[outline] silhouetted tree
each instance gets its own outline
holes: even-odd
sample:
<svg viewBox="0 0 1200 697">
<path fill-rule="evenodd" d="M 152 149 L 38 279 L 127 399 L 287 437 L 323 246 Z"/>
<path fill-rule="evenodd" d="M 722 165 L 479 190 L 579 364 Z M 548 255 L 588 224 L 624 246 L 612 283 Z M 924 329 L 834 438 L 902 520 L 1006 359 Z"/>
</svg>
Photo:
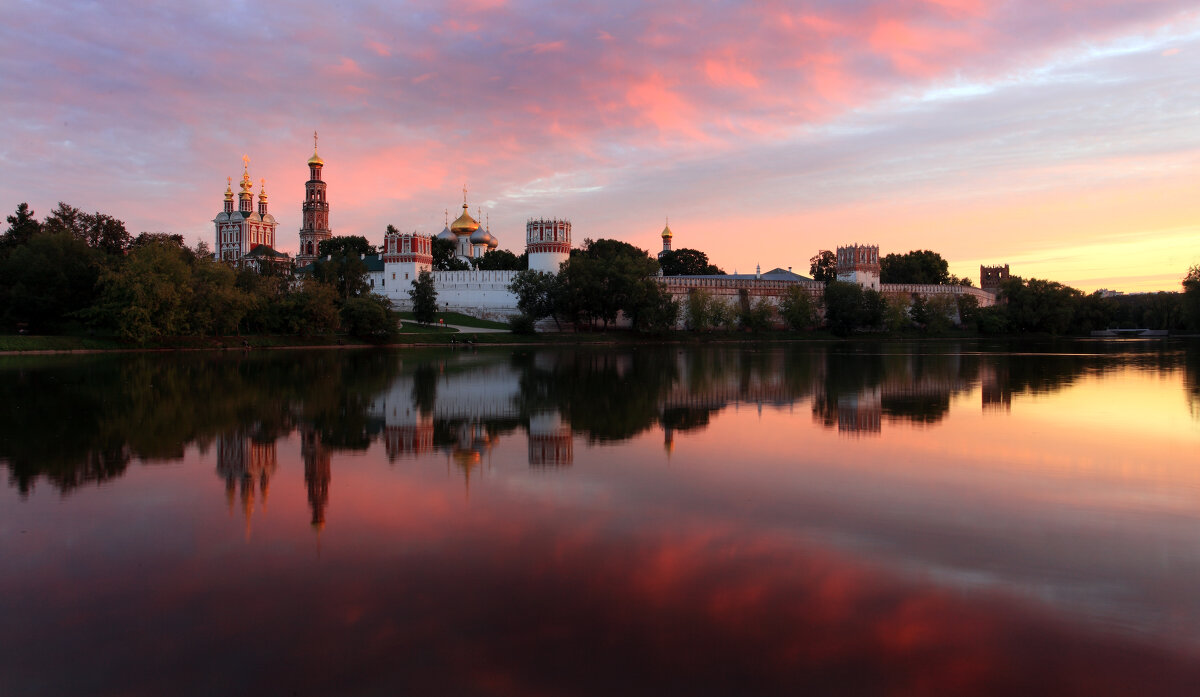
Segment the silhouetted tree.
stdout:
<svg viewBox="0 0 1200 697">
<path fill-rule="evenodd" d="M 951 284 L 951 277 L 948 271 L 948 264 L 938 253 L 927 250 L 921 250 L 898 254 L 889 254 L 880 259 L 881 283 L 932 284 Z"/>
<path fill-rule="evenodd" d="M 837 272 L 836 263 L 836 256 L 833 251 L 825 250 L 821 250 L 815 256 L 810 259 L 810 274 L 814 280 L 827 284 L 836 281 Z"/>
<path fill-rule="evenodd" d="M 709 262 L 707 255 L 703 252 L 688 247 L 663 253 L 658 260 L 664 276 L 709 275 L 725 275 L 724 271 Z"/>
</svg>

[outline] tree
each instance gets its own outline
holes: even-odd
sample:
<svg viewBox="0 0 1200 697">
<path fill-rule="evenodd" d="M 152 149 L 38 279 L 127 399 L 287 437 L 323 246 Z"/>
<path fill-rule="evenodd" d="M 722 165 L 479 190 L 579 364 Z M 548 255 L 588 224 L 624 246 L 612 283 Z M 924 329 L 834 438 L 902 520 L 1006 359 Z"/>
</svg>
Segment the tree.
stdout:
<svg viewBox="0 0 1200 697">
<path fill-rule="evenodd" d="M 757 333 L 770 329 L 775 307 L 765 298 L 760 297 L 753 301 L 746 297 L 740 302 L 737 320 L 738 325 L 741 329 Z"/>
<path fill-rule="evenodd" d="M 952 278 L 948 271 L 948 263 L 937 253 L 928 250 L 909 251 L 905 254 L 889 254 L 880 259 L 881 283 L 914 284 L 950 284 Z"/>
<path fill-rule="evenodd" d="M 99 273 L 99 255 L 82 241 L 67 234 L 35 234 L 0 257 L 0 321 L 10 324 L 22 323 L 37 331 L 53 331 L 61 329 L 74 314 L 87 308 L 95 299 L 95 291 Z"/>
<path fill-rule="evenodd" d="M 344 302 L 352 298 L 360 297 L 370 290 L 367 275 L 367 266 L 363 257 L 377 254 L 375 249 L 363 236 L 338 236 L 319 242 L 319 256 L 313 265 L 313 276 L 316 280 L 331 285 Z"/>
<path fill-rule="evenodd" d="M 558 296 L 561 291 L 558 275 L 530 270 L 524 270 L 517 273 L 508 288 L 518 299 L 517 306 L 521 313 L 534 322 L 553 315 L 557 326 L 558 320 L 554 312 L 559 302 Z"/>
<path fill-rule="evenodd" d="M 6 250 L 26 243 L 41 231 L 41 226 L 36 219 L 34 211 L 30 210 L 28 204 L 23 202 L 19 204 L 14 214 L 6 218 L 10 228 L 0 238 L 0 255 Z"/>
<path fill-rule="evenodd" d="M 433 260 L 432 266 L 434 270 L 443 271 L 467 270 L 470 266 L 464 261 L 456 257 L 457 246 L 454 241 L 435 237 L 432 241 L 431 249 Z"/>
<path fill-rule="evenodd" d="M 336 331 L 340 325 L 340 317 L 337 303 L 338 299 L 336 290 L 327 284 L 307 278 L 303 283 L 299 291 L 288 295 L 285 302 L 283 314 L 287 319 L 287 328 L 290 332 L 304 335 L 326 333 Z"/>
<path fill-rule="evenodd" d="M 652 278 L 658 270 L 658 264 L 646 251 L 624 242 L 604 239 L 593 241 L 589 239 L 563 265 L 560 275 L 564 291 L 561 295 L 563 314 L 577 322 L 601 320 L 605 327 L 616 321 L 618 313 L 624 313 L 636 329 L 645 326 L 644 318 L 638 316 L 655 310 L 662 301 L 661 288 Z"/>
<path fill-rule="evenodd" d="M 1191 267 L 1182 282 L 1184 293 L 1184 313 L 1189 327 L 1194 330 L 1200 330 L 1200 263 Z"/>
<path fill-rule="evenodd" d="M 419 322 L 423 324 L 431 324 L 436 317 L 437 307 L 437 296 L 433 278 L 429 271 L 421 271 L 411 284 L 412 288 L 409 292 L 415 318 Z"/>
<path fill-rule="evenodd" d="M 817 255 L 810 259 L 810 273 L 813 279 L 826 284 L 826 285 L 837 280 L 837 271 L 836 256 L 833 251 L 825 250 L 820 250 Z"/>
<path fill-rule="evenodd" d="M 83 241 L 91 247 L 112 255 L 122 255 L 129 247 L 132 238 L 127 231 L 123 222 L 111 216 L 98 212 L 89 214 L 60 201 L 57 206 L 47 217 L 42 225 L 44 231 L 52 233 L 65 233 Z"/>
<path fill-rule="evenodd" d="M 710 264 L 707 255 L 703 252 L 688 248 L 681 249 L 665 252 L 659 256 L 658 261 L 664 276 L 707 275 L 725 275 L 725 272 L 714 265 Z"/>
<path fill-rule="evenodd" d="M 150 244 L 133 251 L 121 266 L 107 270 L 100 278 L 100 301 L 86 313 L 93 322 L 110 326 L 125 340 L 141 344 L 154 337 L 182 335 L 190 330 L 189 321 L 192 287 L 191 271 L 185 251 L 169 244 Z"/>
<path fill-rule="evenodd" d="M 253 300 L 249 294 L 237 287 L 237 273 L 227 265 L 209 257 L 199 257 L 192 260 L 192 274 L 191 303 L 189 324 L 191 331 L 202 335 L 209 334 L 221 335 L 237 332 L 243 319 L 252 307 Z M 190 253 L 182 244 L 178 244 L 170 236 L 163 241 L 153 243 L 169 246 L 176 246 Z M 135 249 L 144 248 L 144 243 Z"/>
<path fill-rule="evenodd" d="M 1001 296 L 1004 300 L 1004 310 L 1009 328 L 1018 332 L 1042 332 L 1052 334 L 1060 334 L 1070 327 L 1076 301 L 1082 295 L 1079 291 L 1056 282 L 1038 279 L 1010 279 L 1001 286 Z"/>
<path fill-rule="evenodd" d="M 520 257 L 507 250 L 496 249 L 488 251 L 482 256 L 474 260 L 474 267 L 480 270 L 506 270 L 519 271 L 527 268 L 527 257 Z M 524 260 L 524 266 L 521 265 Z"/>
<path fill-rule="evenodd" d="M 86 236 L 82 219 L 84 213 L 79 209 L 60 201 L 57 206 L 45 219 L 42 224 L 43 231 L 50 233 L 64 233 L 86 242 Z"/>
<path fill-rule="evenodd" d="M 334 236 L 329 239 L 321 241 L 318 246 L 318 257 L 333 256 L 353 256 L 357 257 L 377 255 L 377 250 L 364 236 Z"/>
<path fill-rule="evenodd" d="M 390 308 L 391 302 L 382 296 L 374 294 L 348 300 L 341 309 L 340 314 L 342 327 L 353 336 L 365 339 L 378 341 L 394 336 L 396 332 L 396 319 Z"/>
<path fill-rule="evenodd" d="M 131 237 L 122 221 L 108 215 L 97 212 L 92 214 L 86 214 L 82 216 L 85 239 L 89 246 L 111 255 L 121 255 L 127 250 L 131 241 Z"/>
<path fill-rule="evenodd" d="M 841 336 L 847 336 L 862 324 L 863 312 L 863 290 L 858 284 L 838 281 L 827 283 L 824 294 L 825 321 L 828 328 L 835 334 Z"/>
<path fill-rule="evenodd" d="M 812 296 L 804 289 L 799 286 L 794 285 L 788 288 L 780 302 L 780 313 L 783 320 L 790 329 L 797 331 L 809 329 L 817 323 L 817 308 Z"/>
</svg>

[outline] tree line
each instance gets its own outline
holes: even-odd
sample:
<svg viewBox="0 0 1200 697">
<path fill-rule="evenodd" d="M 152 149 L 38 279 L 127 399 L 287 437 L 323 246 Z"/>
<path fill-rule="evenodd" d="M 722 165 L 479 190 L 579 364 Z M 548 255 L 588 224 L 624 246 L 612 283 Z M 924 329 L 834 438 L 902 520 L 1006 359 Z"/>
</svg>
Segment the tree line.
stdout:
<svg viewBox="0 0 1200 697">
<path fill-rule="evenodd" d="M 395 332 L 396 321 L 389 302 L 369 289 L 359 254 L 371 251 L 364 238 L 336 238 L 321 243 L 322 260 L 307 277 L 293 277 L 289 269 L 236 269 L 215 259 L 205 241 L 188 248 L 181 235 L 144 232 L 132 237 L 121 220 L 99 213 L 86 213 L 63 202 L 41 222 L 24 202 L 6 219 L 10 226 L 0 238 L 0 327 L 7 331 L 21 330 L 40 333 L 91 332 L 110 334 L 135 344 L 175 336 L 214 336 L 245 333 L 309 335 L 343 331 L 360 338 L 386 338 Z"/>
</svg>

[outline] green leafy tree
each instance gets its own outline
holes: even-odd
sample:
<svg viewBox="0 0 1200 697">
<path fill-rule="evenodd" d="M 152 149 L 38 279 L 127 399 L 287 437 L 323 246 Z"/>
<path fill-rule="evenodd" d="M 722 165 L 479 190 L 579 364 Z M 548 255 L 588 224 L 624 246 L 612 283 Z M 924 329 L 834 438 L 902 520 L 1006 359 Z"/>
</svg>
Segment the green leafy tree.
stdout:
<svg viewBox="0 0 1200 697">
<path fill-rule="evenodd" d="M 709 262 L 707 255 L 703 252 L 688 248 L 682 248 L 677 250 L 667 251 L 657 258 L 664 276 L 709 275 L 722 275 L 726 273 Z"/>
<path fill-rule="evenodd" d="M 220 335 L 236 333 L 243 319 L 253 306 L 253 297 L 237 286 L 237 273 L 229 266 L 210 257 L 202 257 L 192 260 L 191 279 L 191 306 L 189 323 L 192 332 L 203 335 L 208 334 Z M 171 238 L 156 244 L 173 245 L 175 241 Z M 186 251 L 186 247 L 178 246 Z"/>
<path fill-rule="evenodd" d="M 432 241 L 431 249 L 433 261 L 432 266 L 434 270 L 443 271 L 465 270 L 469 269 L 469 264 L 456 256 L 457 246 L 454 241 L 442 239 L 435 237 Z"/>
<path fill-rule="evenodd" d="M 319 258 L 314 262 L 312 274 L 315 279 L 333 287 L 343 302 L 370 292 L 366 263 L 363 257 L 377 254 L 374 246 L 369 244 L 365 238 L 360 236 L 339 236 L 319 242 Z"/>
<path fill-rule="evenodd" d="M 562 292 L 558 275 L 530 270 L 524 270 L 517 273 L 508 288 L 517 298 L 517 306 L 521 313 L 535 323 L 543 318 L 553 316 L 557 326 L 558 322 L 555 310 L 559 303 L 558 295 Z"/>
<path fill-rule="evenodd" d="M 685 314 L 685 328 L 694 331 L 703 331 L 712 328 L 711 319 L 711 310 L 713 302 L 713 297 L 707 290 L 696 288 L 690 291 L 688 296 Z"/>
<path fill-rule="evenodd" d="M 6 325 L 25 324 L 35 332 L 60 331 L 75 314 L 89 307 L 95 299 L 95 290 L 99 275 L 99 254 L 82 241 L 67 234 L 35 234 L 0 257 L 0 318 Z"/>
<path fill-rule="evenodd" d="M 561 296 L 563 314 L 577 322 L 584 321 L 590 323 L 598 320 L 606 327 L 617 320 L 618 313 L 624 313 L 635 328 L 645 327 L 645 320 L 639 316 L 647 312 L 657 312 L 662 301 L 661 288 L 651 277 L 657 274 L 658 264 L 646 251 L 624 242 L 604 239 L 595 241 L 587 240 L 563 265 L 560 275 L 565 291 Z"/>
<path fill-rule="evenodd" d="M 834 334 L 845 337 L 863 324 L 863 290 L 858 284 L 838 281 L 827 283 L 824 294 L 825 324 Z"/>
<path fill-rule="evenodd" d="M 880 292 L 872 289 L 864 289 L 862 296 L 862 310 L 861 323 L 864 328 L 875 329 L 882 329 L 886 310 L 886 300 Z"/>
<path fill-rule="evenodd" d="M 191 271 L 185 251 L 173 245 L 150 244 L 131 252 L 124 264 L 104 271 L 100 280 L 100 302 L 89 310 L 89 318 L 94 322 L 111 327 L 125 340 L 141 344 L 155 337 L 184 335 L 189 331 L 192 286 Z"/>
<path fill-rule="evenodd" d="M 323 334 L 335 331 L 340 327 L 340 317 L 338 303 L 339 298 L 336 290 L 327 284 L 307 278 L 298 291 L 287 296 L 283 314 L 287 319 L 287 330 L 291 333 L 296 333 L 304 335 Z"/>
<path fill-rule="evenodd" d="M 744 299 L 739 304 L 737 323 L 741 329 L 757 333 L 770 330 L 775 310 L 774 306 L 765 298 L 760 297 L 754 300 Z"/>
<path fill-rule="evenodd" d="M 797 331 L 811 329 L 817 322 L 817 306 L 812 296 L 804 289 L 799 286 L 794 285 L 788 288 L 780 302 L 779 308 L 782 319 L 790 329 Z"/>
<path fill-rule="evenodd" d="M 374 341 L 383 341 L 396 335 L 396 318 L 390 307 L 390 301 L 380 295 L 370 294 L 359 298 L 353 298 L 345 302 L 340 311 L 341 325 L 351 336 Z"/>
<path fill-rule="evenodd" d="M 475 268 L 481 270 L 503 270 L 520 271 L 528 268 L 526 255 L 520 257 L 507 250 L 498 249 L 489 251 L 474 261 Z"/>
<path fill-rule="evenodd" d="M 321 241 L 318 246 L 318 256 L 322 257 L 329 256 L 371 256 L 377 254 L 377 249 L 364 236 L 334 236 L 329 239 Z"/>
<path fill-rule="evenodd" d="M 810 274 L 814 280 L 827 284 L 837 280 L 837 269 L 836 256 L 833 251 L 825 250 L 820 250 L 817 255 L 813 256 L 810 260 Z"/>
<path fill-rule="evenodd" d="M 437 296 L 434 281 L 430 272 L 423 271 L 411 282 L 412 288 L 409 292 L 415 318 L 419 322 L 423 324 L 431 324 L 436 317 L 437 309 Z"/>
<path fill-rule="evenodd" d="M 898 254 L 889 254 L 880 259 L 881 283 L 912 284 L 950 284 L 952 278 L 948 271 L 948 263 L 937 253 L 927 250 L 921 250 Z"/>
</svg>

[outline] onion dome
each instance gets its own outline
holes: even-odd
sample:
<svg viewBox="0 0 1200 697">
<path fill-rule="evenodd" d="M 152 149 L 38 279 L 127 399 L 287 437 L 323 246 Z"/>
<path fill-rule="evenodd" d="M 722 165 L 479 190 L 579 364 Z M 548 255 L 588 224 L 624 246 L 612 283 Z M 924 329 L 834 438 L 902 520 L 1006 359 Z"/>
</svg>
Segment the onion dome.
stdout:
<svg viewBox="0 0 1200 697">
<path fill-rule="evenodd" d="M 479 223 L 469 215 L 467 208 L 467 204 L 463 203 L 463 213 L 451 224 L 450 229 L 455 235 L 470 235 L 480 228 Z"/>
<path fill-rule="evenodd" d="M 488 245 L 492 237 L 488 231 L 482 227 L 480 227 L 471 235 L 470 239 L 471 245 Z"/>
<path fill-rule="evenodd" d="M 670 239 L 674 236 L 668 225 L 666 225 L 661 234 L 662 239 Z"/>
<path fill-rule="evenodd" d="M 268 196 L 265 190 L 265 177 L 261 181 L 261 187 L 259 197 L 260 202 L 267 202 Z"/>
<path fill-rule="evenodd" d="M 457 236 L 447 227 L 436 236 L 436 239 L 455 241 L 457 240 Z"/>
<path fill-rule="evenodd" d="M 234 197 L 231 186 L 232 182 L 232 177 L 227 177 L 227 190 L 225 193 L 225 201 L 232 201 Z"/>
<path fill-rule="evenodd" d="M 489 235 L 490 239 L 488 243 L 489 250 L 494 250 L 498 249 L 499 245 L 498 239 L 493 234 L 492 236 L 489 230 Z"/>
<path fill-rule="evenodd" d="M 323 166 L 323 160 L 319 156 L 317 152 L 317 133 L 318 132 L 314 131 L 314 152 L 311 158 L 308 160 L 307 164 L 311 166 L 315 165 L 319 166 Z"/>
</svg>

